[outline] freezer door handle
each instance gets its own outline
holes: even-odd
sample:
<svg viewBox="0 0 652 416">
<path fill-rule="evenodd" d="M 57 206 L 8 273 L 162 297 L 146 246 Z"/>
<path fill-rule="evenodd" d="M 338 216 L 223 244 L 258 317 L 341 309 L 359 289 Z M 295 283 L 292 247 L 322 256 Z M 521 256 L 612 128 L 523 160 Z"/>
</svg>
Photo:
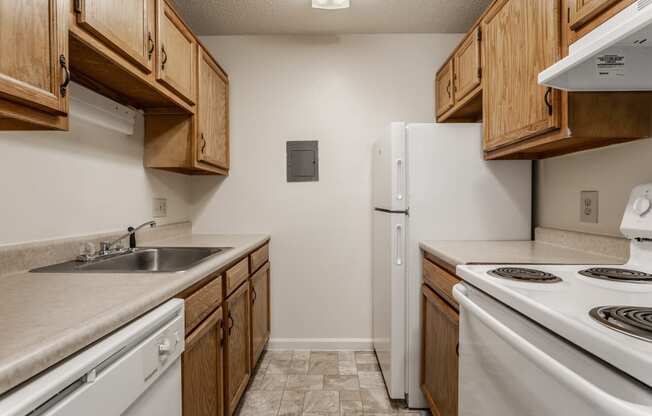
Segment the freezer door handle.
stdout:
<svg viewBox="0 0 652 416">
<path fill-rule="evenodd" d="M 397 224 L 395 228 L 395 233 L 396 235 L 395 246 L 396 255 L 395 259 L 396 265 L 400 265 L 399 266 L 403 264 L 401 247 L 402 229 L 403 228 L 401 224 Z"/>
<path fill-rule="evenodd" d="M 397 200 L 402 200 L 403 198 L 402 188 L 403 168 L 403 163 L 402 159 L 397 159 L 396 164 L 396 179 L 397 183 L 396 187 L 397 191 L 397 195 L 396 196 Z"/>
<path fill-rule="evenodd" d="M 543 371 L 547 373 L 588 402 L 607 413 L 622 416 L 641 416 L 650 414 L 650 408 L 627 402 L 613 396 L 591 383 L 532 344 L 498 320 L 467 297 L 467 288 L 460 284 L 456 284 L 453 289 L 453 296 L 460 303 L 462 316 L 467 313 L 476 317 L 493 332 L 504 341 L 510 345 Z M 463 344 L 461 358 L 464 359 Z"/>
</svg>

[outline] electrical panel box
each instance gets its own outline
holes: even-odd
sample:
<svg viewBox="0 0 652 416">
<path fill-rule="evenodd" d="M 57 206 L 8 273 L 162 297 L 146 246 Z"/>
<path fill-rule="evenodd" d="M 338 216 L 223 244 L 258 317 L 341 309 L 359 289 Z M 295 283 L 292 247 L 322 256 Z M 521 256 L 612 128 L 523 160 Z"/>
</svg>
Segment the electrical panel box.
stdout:
<svg viewBox="0 0 652 416">
<path fill-rule="evenodd" d="M 318 141 L 287 141 L 286 145 L 287 159 L 287 182 L 304 182 L 319 181 Z"/>
</svg>

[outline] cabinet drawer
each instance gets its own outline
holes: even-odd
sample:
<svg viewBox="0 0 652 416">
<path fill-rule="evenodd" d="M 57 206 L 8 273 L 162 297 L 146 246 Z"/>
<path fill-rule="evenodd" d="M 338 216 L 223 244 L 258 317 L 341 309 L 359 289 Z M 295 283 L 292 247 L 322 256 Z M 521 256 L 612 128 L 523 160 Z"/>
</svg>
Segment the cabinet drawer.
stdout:
<svg viewBox="0 0 652 416">
<path fill-rule="evenodd" d="M 189 296 L 185 300 L 185 331 L 187 335 L 207 316 L 222 302 L 222 276 L 219 276 Z"/>
<path fill-rule="evenodd" d="M 227 296 L 232 292 L 243 282 L 247 279 L 249 275 L 248 260 L 246 257 L 234 266 L 227 270 L 226 274 L 227 288 Z"/>
<path fill-rule="evenodd" d="M 423 259 L 423 279 L 425 284 L 431 288 L 450 303 L 456 307 L 458 306 L 457 302 L 453 299 L 452 290 L 453 286 L 461 280 L 453 275 L 426 259 Z"/>
<path fill-rule="evenodd" d="M 265 244 L 264 246 L 253 252 L 250 256 L 251 271 L 253 272 L 263 265 L 268 260 L 269 256 L 269 244 Z"/>
</svg>

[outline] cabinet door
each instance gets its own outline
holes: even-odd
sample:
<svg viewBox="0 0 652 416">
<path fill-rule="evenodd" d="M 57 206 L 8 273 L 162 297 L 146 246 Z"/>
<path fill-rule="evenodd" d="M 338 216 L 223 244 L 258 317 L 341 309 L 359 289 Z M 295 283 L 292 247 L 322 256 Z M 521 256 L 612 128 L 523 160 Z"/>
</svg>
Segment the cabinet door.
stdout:
<svg viewBox="0 0 652 416">
<path fill-rule="evenodd" d="M 424 284 L 422 290 L 422 345 L 421 376 L 422 390 L 431 407 L 432 413 L 441 416 L 458 416 L 458 357 L 459 317 L 457 312 L 453 309 Z"/>
<path fill-rule="evenodd" d="M 560 41 L 559 0 L 507 0 L 488 15 L 483 24 L 484 57 L 483 62 L 483 88 L 484 144 L 485 150 L 489 150 L 560 128 L 560 112 L 557 93 L 538 85 L 538 73 L 559 59 L 561 46 Z"/>
<path fill-rule="evenodd" d="M 224 314 L 221 307 L 203 321 L 201 325 L 186 338 L 186 344 L 182 359 L 183 416 L 222 416 L 224 412 L 223 389 L 223 353 L 222 349 L 223 339 L 222 318 Z"/>
<path fill-rule="evenodd" d="M 196 95 L 195 86 L 196 42 L 192 33 L 165 0 L 158 0 L 157 5 L 158 64 L 156 72 L 158 80 L 176 93 L 187 102 L 194 104 Z"/>
<path fill-rule="evenodd" d="M 435 84 L 436 114 L 438 117 L 453 107 L 454 103 L 453 78 L 453 60 L 449 60 L 436 75 Z"/>
<path fill-rule="evenodd" d="M 66 89 L 62 87 L 69 79 L 67 49 L 68 30 L 66 21 L 69 4 L 64 0 L 0 0 L 0 96 L 43 110 L 55 113 L 67 113 L 67 98 Z"/>
<path fill-rule="evenodd" d="M 460 46 L 454 56 L 454 94 L 455 102 L 460 102 L 468 94 L 480 85 L 481 69 L 480 42 L 480 27 L 470 33 Z"/>
<path fill-rule="evenodd" d="M 115 52 L 125 57 L 145 73 L 151 73 L 153 60 L 154 46 L 154 38 L 148 17 L 149 15 L 148 9 L 151 5 L 150 0 L 76 0 L 77 21 L 80 26 L 92 34 Z"/>
<path fill-rule="evenodd" d="M 227 411 L 228 416 L 233 415 L 250 378 L 251 371 L 250 358 L 250 325 L 249 318 L 250 292 L 248 283 L 244 283 L 241 287 L 234 292 L 227 300 L 225 304 L 226 342 L 226 352 L 227 372 L 225 389 L 226 393 Z"/>
<path fill-rule="evenodd" d="M 598 15 L 600 13 L 609 7 L 623 0 L 575 0 L 575 6 L 574 10 L 571 10 L 571 24 L 570 26 L 572 30 L 576 30 L 585 25 Z"/>
<path fill-rule="evenodd" d="M 270 267 L 268 262 L 252 276 L 250 280 L 251 288 L 251 322 L 252 356 L 251 363 L 252 369 L 256 364 L 269 338 L 270 334 Z"/>
<path fill-rule="evenodd" d="M 228 112 L 228 79 L 211 57 L 203 48 L 199 48 L 200 58 L 198 68 L 199 75 L 197 116 L 199 129 L 198 133 L 199 141 L 197 146 L 198 160 L 224 169 L 229 169 L 229 135 Z"/>
</svg>

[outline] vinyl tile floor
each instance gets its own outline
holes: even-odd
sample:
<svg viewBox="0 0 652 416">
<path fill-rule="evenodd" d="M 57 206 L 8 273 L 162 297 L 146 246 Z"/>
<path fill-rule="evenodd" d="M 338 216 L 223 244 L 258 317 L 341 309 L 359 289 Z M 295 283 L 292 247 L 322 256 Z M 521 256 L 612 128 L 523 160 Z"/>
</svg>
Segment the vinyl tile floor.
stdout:
<svg viewBox="0 0 652 416">
<path fill-rule="evenodd" d="M 431 415 L 428 411 L 411 410 L 406 408 L 404 402 L 389 400 L 374 352 L 350 351 L 325 352 L 321 351 L 266 351 L 255 370 L 250 383 L 237 412 L 237 416 L 340 416 Z"/>
</svg>

